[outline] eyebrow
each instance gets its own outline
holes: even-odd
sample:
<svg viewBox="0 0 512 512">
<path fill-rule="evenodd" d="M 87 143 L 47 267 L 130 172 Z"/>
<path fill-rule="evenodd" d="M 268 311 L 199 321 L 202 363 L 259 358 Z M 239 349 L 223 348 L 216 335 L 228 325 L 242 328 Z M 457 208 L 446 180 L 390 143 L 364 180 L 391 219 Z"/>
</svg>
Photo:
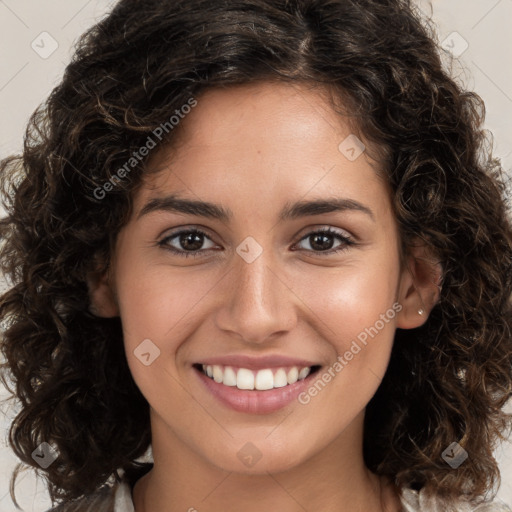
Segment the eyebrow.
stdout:
<svg viewBox="0 0 512 512">
<path fill-rule="evenodd" d="M 214 203 L 181 198 L 176 195 L 171 195 L 164 197 L 154 198 L 147 202 L 138 214 L 137 219 L 152 212 L 159 211 L 167 211 L 193 215 L 218 220 L 227 224 L 233 216 L 232 211 Z M 279 215 L 281 221 L 288 220 L 292 220 L 303 217 L 317 215 L 334 212 L 351 211 L 357 211 L 366 214 L 375 222 L 375 216 L 370 208 L 354 200 L 346 198 L 326 198 L 307 201 L 300 201 L 293 203 L 286 203 Z"/>
</svg>

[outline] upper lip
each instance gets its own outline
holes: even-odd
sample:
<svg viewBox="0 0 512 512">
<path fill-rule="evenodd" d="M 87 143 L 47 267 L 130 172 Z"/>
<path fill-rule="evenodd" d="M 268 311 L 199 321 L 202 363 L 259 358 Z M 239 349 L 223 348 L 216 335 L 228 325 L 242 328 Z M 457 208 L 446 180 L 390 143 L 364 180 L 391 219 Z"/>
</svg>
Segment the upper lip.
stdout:
<svg viewBox="0 0 512 512">
<path fill-rule="evenodd" d="M 292 366 L 296 366 L 300 368 L 306 367 L 317 366 L 318 363 L 302 359 L 295 358 L 283 355 L 270 355 L 257 357 L 244 355 L 229 355 L 225 356 L 209 357 L 198 362 L 198 364 L 210 365 L 231 366 L 255 370 L 270 368 Z"/>
</svg>

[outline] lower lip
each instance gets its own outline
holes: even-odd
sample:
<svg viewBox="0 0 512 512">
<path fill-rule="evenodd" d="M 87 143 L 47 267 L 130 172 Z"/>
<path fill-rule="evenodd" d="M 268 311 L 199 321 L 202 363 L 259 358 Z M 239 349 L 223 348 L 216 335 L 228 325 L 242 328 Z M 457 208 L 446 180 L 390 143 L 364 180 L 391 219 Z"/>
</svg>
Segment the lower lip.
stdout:
<svg viewBox="0 0 512 512">
<path fill-rule="evenodd" d="M 306 389 L 310 384 L 310 378 L 315 377 L 318 371 L 308 375 L 305 379 L 299 380 L 295 383 L 279 388 L 275 388 L 267 390 L 241 390 L 234 386 L 228 386 L 218 383 L 206 375 L 199 369 L 193 368 L 207 389 L 223 404 L 239 412 L 254 414 L 262 414 L 271 413 L 284 407 L 296 399 L 300 393 Z"/>
</svg>

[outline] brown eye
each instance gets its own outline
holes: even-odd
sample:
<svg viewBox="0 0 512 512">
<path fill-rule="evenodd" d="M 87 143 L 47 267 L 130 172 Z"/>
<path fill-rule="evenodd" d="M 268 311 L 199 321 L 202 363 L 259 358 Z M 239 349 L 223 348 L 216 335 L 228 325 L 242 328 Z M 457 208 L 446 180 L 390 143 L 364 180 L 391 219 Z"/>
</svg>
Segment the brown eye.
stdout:
<svg viewBox="0 0 512 512">
<path fill-rule="evenodd" d="M 344 250 L 355 243 L 350 238 L 330 228 L 310 232 L 300 240 L 302 241 L 307 241 L 309 246 L 304 249 L 310 251 L 327 254 L 332 254 Z M 333 246 L 337 238 L 340 242 L 337 246 Z"/>
<path fill-rule="evenodd" d="M 189 229 L 176 232 L 166 237 L 160 241 L 158 245 L 174 253 L 185 257 L 192 256 L 198 256 L 204 250 L 212 249 L 210 248 L 215 245 L 204 232 L 196 229 Z M 212 245 L 208 247 L 203 247 L 206 239 L 210 241 Z"/>
</svg>

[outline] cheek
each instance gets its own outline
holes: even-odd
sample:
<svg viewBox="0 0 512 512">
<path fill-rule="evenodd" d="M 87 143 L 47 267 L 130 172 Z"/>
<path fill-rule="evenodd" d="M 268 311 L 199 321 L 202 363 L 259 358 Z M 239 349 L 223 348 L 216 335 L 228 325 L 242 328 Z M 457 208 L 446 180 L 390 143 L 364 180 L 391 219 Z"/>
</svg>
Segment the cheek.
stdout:
<svg viewBox="0 0 512 512">
<path fill-rule="evenodd" d="M 163 366 L 172 371 L 176 364 L 176 354 L 182 342 L 187 339 L 201 309 L 201 302 L 220 278 L 210 278 L 204 273 L 185 272 L 160 265 L 150 266 L 146 264 L 137 265 L 136 259 L 126 258 L 126 265 L 120 266 L 118 271 L 122 278 L 117 287 L 120 314 L 122 321 L 125 348 L 129 364 L 136 379 L 139 375 L 144 379 L 147 375 L 136 356 L 139 347 L 144 340 L 150 340 L 160 352 L 155 366 Z"/>
<path fill-rule="evenodd" d="M 134 279 L 131 283 L 128 278 L 124 284 L 124 292 L 121 292 L 122 298 L 120 302 L 121 315 L 125 324 L 131 326 L 130 332 L 137 332 L 145 337 L 151 333 L 157 333 L 161 336 L 164 332 L 169 331 L 186 321 L 186 317 L 199 302 L 204 292 L 203 288 L 206 284 L 203 280 L 199 280 L 167 271 L 163 268 L 144 273 L 142 279 Z"/>
<path fill-rule="evenodd" d="M 377 262 L 373 265 L 366 261 L 364 265 L 359 263 L 336 269 L 337 272 L 323 275 L 319 273 L 314 281 L 304 285 L 301 293 L 304 301 L 312 310 L 316 325 L 321 326 L 322 334 L 333 350 L 332 363 L 339 361 L 338 365 L 331 370 L 331 374 L 336 374 L 336 383 L 344 389 L 344 396 L 349 389 L 353 397 L 370 397 L 378 385 L 386 370 L 393 342 L 395 330 L 395 317 L 401 306 L 395 302 L 398 276 L 398 268 L 391 264 L 385 268 Z"/>
<path fill-rule="evenodd" d="M 195 279 L 161 267 L 155 267 L 139 274 L 132 265 L 131 272 L 125 275 L 123 285 L 119 292 L 120 299 L 119 303 L 126 357 L 133 379 L 152 407 L 159 411 L 171 411 L 179 409 L 183 415 L 193 417 L 198 415 L 197 403 L 190 401 L 190 396 L 180 383 L 179 368 L 180 347 L 190 336 L 191 330 L 196 323 L 201 301 L 210 287 L 205 280 Z"/>
<path fill-rule="evenodd" d="M 361 330 L 372 325 L 393 305 L 397 288 L 398 270 L 393 268 L 384 269 L 378 265 L 372 265 L 366 261 L 352 265 L 348 265 L 330 273 L 318 273 L 313 280 L 306 282 L 301 293 L 305 301 L 317 315 L 343 339 L 350 335 L 357 335 Z"/>
</svg>

